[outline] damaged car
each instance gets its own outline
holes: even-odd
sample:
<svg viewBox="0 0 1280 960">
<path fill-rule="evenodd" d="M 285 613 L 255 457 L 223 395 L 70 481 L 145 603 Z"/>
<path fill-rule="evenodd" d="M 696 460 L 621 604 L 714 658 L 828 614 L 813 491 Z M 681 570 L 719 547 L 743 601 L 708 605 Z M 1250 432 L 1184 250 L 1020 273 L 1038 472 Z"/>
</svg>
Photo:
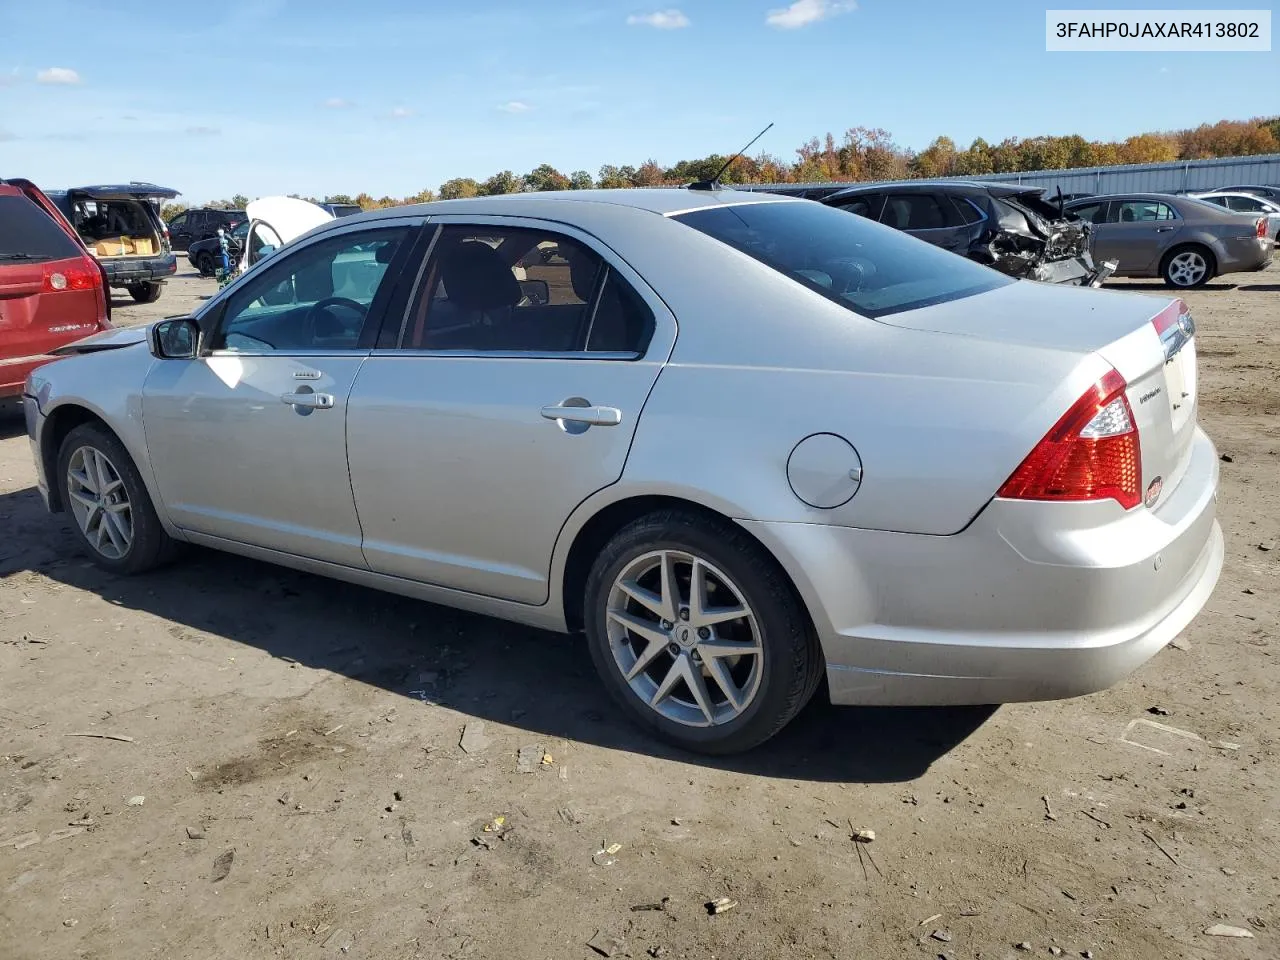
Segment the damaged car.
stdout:
<svg viewBox="0 0 1280 960">
<path fill-rule="evenodd" d="M 1064 210 L 1060 204 L 1046 200 L 1040 188 L 998 183 L 951 181 L 912 181 L 851 187 L 823 197 L 820 202 L 891 226 L 1016 278 L 1098 287 L 1115 269 L 1114 262 L 1095 263 L 1092 254 L 1092 225 Z"/>
</svg>

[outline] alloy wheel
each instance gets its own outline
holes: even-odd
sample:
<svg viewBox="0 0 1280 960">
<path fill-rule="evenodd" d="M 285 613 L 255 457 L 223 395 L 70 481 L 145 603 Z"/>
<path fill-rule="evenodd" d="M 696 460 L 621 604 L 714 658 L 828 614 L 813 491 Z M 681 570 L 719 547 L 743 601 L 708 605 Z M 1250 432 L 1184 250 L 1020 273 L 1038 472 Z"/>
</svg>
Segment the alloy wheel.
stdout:
<svg viewBox="0 0 1280 960">
<path fill-rule="evenodd" d="M 659 715 L 688 727 L 720 726 L 741 716 L 755 699 L 762 681 L 764 648 L 756 617 L 740 590 L 721 569 L 690 552 L 657 549 L 632 560 L 615 579 L 607 603 L 607 632 L 613 659 L 634 693 Z"/>
<path fill-rule="evenodd" d="M 1176 286 L 1185 287 L 1193 286 L 1203 279 L 1208 270 L 1208 265 L 1203 255 L 1193 250 L 1187 250 L 1173 257 L 1170 261 L 1167 270 L 1167 274 L 1171 282 Z"/>
<path fill-rule="evenodd" d="M 119 471 L 106 455 L 92 446 L 81 446 L 72 453 L 67 467 L 67 489 L 70 508 L 88 543 L 104 557 L 115 560 L 123 558 L 130 550 L 134 535 L 131 502 Z"/>
</svg>

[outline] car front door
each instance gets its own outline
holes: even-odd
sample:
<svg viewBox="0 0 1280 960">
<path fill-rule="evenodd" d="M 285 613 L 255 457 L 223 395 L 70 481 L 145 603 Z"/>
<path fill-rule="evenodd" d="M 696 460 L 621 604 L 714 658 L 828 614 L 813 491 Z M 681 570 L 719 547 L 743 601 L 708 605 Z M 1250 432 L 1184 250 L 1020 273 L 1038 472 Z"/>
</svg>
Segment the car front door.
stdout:
<svg viewBox="0 0 1280 960">
<path fill-rule="evenodd" d="M 1111 202 L 1104 236 L 1106 253 L 1100 258 L 1118 260 L 1118 273 L 1150 272 L 1154 270 L 1165 252 L 1172 244 L 1178 233 L 1181 222 L 1168 204 L 1157 200 L 1141 199 L 1124 199 Z"/>
<path fill-rule="evenodd" d="M 424 219 L 420 218 L 331 232 L 314 239 L 228 289 L 199 319 L 202 330 L 199 356 L 190 360 L 165 360 L 154 364 L 144 385 L 142 407 L 149 456 L 163 503 L 176 524 L 190 533 L 348 566 L 364 567 L 360 534 L 347 468 L 346 419 L 348 394 L 373 341 L 371 333 L 379 324 L 411 235 Z"/>
<path fill-rule="evenodd" d="M 519 218 L 435 217 L 442 225 L 399 328 L 389 329 L 358 375 L 348 404 L 348 445 L 352 486 L 363 532 L 365 558 L 374 571 L 471 593 L 533 604 L 547 601 L 550 560 L 562 526 L 581 501 L 619 478 L 645 401 L 674 343 L 675 321 L 657 296 L 608 247 L 566 226 Z"/>
</svg>

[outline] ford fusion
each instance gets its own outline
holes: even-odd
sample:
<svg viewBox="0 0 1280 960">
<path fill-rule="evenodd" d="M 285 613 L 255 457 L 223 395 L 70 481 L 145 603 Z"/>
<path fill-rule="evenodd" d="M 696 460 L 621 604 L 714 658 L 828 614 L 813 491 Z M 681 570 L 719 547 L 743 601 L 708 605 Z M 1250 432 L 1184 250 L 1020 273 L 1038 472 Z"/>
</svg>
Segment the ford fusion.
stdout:
<svg viewBox="0 0 1280 960">
<path fill-rule="evenodd" d="M 478 198 L 375 211 L 327 222 L 262 261 L 189 316 L 92 335 L 28 377 L 24 409 L 48 508 L 68 513 L 85 550 L 106 570 L 137 575 L 192 543 L 551 630 L 583 634 L 603 684 L 625 712 L 654 734 L 694 751 L 743 751 L 777 733 L 826 681 L 835 704 L 979 704 L 1072 697 L 1113 685 L 1165 646 L 1203 607 L 1219 576 L 1224 548 L 1215 512 L 1219 457 L 1197 422 L 1196 328 L 1182 300 L 1015 280 L 885 226 L 806 200 L 712 189 L 591 191 Z"/>
</svg>

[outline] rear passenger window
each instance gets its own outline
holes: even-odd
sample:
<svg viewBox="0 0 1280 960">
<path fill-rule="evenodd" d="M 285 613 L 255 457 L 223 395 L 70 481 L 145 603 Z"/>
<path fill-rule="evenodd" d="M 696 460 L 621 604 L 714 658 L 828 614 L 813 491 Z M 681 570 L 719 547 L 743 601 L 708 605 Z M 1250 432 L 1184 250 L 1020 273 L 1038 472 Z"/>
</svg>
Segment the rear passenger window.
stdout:
<svg viewBox="0 0 1280 960">
<path fill-rule="evenodd" d="M 474 353 L 572 353 L 584 351 L 642 353 L 653 330 L 653 316 L 644 303 L 623 279 L 613 274 L 607 264 L 584 244 L 562 235 L 520 228 L 446 226 L 438 239 L 402 335 L 401 348 Z"/>
<path fill-rule="evenodd" d="M 44 262 L 83 256 L 83 251 L 47 213 L 23 195 L 0 195 L 0 265 L 27 262 Z"/>
<path fill-rule="evenodd" d="M 1106 203 L 1092 203 L 1072 208 L 1069 212 L 1073 214 L 1081 220 L 1096 223 L 1104 222 L 1102 217 L 1106 210 Z"/>
<path fill-rule="evenodd" d="M 858 197 L 839 205 L 839 209 L 861 216 L 874 219 L 873 208 L 873 203 L 874 197 Z"/>
<path fill-rule="evenodd" d="M 889 195 L 880 222 L 900 230 L 920 230 L 944 228 L 947 224 L 946 218 L 940 205 L 932 195 L 924 194 L 909 194 L 905 195 Z"/>
<path fill-rule="evenodd" d="M 960 223 L 967 224 L 976 223 L 983 219 L 983 214 L 973 203 L 963 197 L 949 197 L 950 202 L 955 211 Z"/>
<path fill-rule="evenodd" d="M 1155 201 L 1142 200 L 1140 201 L 1127 201 L 1119 203 L 1119 221 L 1123 223 L 1128 222 L 1149 222 L 1176 219 L 1172 210 L 1167 204 Z"/>
</svg>

